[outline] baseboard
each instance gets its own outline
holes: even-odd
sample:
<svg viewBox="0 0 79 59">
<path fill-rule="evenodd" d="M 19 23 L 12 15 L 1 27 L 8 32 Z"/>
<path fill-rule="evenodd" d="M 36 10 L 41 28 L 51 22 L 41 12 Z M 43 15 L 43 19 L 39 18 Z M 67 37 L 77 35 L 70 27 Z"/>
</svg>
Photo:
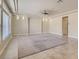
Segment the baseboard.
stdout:
<svg viewBox="0 0 79 59">
<path fill-rule="evenodd" d="M 13 36 L 19 36 L 17 35 L 21 36 L 20 35 L 26 36 L 24 35 L 31 35 L 40 34 L 42 33 L 32 33 L 28 34 L 13 34 Z M 68 35 L 68 37 L 77 39 L 79 38 L 71 35 Z M 56 33 L 48 32 L 52 34 L 61 35 L 62 37 L 62 34 Z"/>
<path fill-rule="evenodd" d="M 50 34 L 61 35 L 62 37 L 62 34 L 56 33 L 52 33 Z"/>
<path fill-rule="evenodd" d="M 41 32 L 39 33 L 30 33 L 30 35 L 32 35 L 41 34 Z"/>
<path fill-rule="evenodd" d="M 78 39 L 78 37 L 70 35 L 68 35 L 68 37 L 76 39 Z M 55 33 L 51 33 L 51 34 L 62 35 L 62 34 Z"/>
<path fill-rule="evenodd" d="M 13 36 L 21 36 L 19 35 L 24 36 L 33 35 L 38 34 L 42 34 L 40 33 L 31 33 L 27 34 L 13 34 Z"/>
<path fill-rule="evenodd" d="M 24 36 L 29 34 L 12 34 L 12 36 Z"/>
<path fill-rule="evenodd" d="M 70 35 L 68 35 L 68 37 L 76 39 L 78 39 L 78 37 Z"/>
</svg>

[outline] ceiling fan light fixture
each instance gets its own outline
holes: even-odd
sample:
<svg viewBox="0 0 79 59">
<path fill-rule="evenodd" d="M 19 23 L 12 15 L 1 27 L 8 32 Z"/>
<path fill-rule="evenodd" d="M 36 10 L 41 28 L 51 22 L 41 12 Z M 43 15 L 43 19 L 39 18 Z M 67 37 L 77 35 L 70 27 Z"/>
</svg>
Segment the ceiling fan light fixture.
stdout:
<svg viewBox="0 0 79 59">
<path fill-rule="evenodd" d="M 43 13 L 43 17 L 42 21 L 44 22 L 48 22 L 48 16 L 49 14 L 47 10 L 43 10 L 42 15 Z"/>
<path fill-rule="evenodd" d="M 58 0 L 57 3 L 63 3 L 63 0 Z"/>
<path fill-rule="evenodd" d="M 19 20 L 19 15 L 16 15 L 16 19 Z"/>
<path fill-rule="evenodd" d="M 24 20 L 25 18 L 23 15 L 22 19 Z"/>
<path fill-rule="evenodd" d="M 42 14 L 47 15 L 49 14 L 45 9 Z"/>
</svg>

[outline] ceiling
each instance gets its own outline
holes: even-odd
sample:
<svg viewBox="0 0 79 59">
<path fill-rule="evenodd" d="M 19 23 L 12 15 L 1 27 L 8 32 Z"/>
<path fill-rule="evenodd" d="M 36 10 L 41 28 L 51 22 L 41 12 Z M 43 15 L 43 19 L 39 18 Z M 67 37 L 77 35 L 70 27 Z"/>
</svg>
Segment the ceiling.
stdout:
<svg viewBox="0 0 79 59">
<path fill-rule="evenodd" d="M 26 14 L 27 16 L 34 17 L 39 17 L 40 16 L 42 11 L 45 10 L 47 10 L 48 11 L 50 15 L 54 15 L 68 11 L 69 11 L 79 8 L 77 7 L 78 1 L 79 0 L 63 0 L 63 3 L 57 3 L 58 0 L 18 0 L 18 13 L 21 14 Z"/>
<path fill-rule="evenodd" d="M 11 13 L 15 14 L 13 13 L 16 13 L 17 9 L 17 0 L 3 0 L 3 2 L 7 5 L 11 12 Z"/>
</svg>

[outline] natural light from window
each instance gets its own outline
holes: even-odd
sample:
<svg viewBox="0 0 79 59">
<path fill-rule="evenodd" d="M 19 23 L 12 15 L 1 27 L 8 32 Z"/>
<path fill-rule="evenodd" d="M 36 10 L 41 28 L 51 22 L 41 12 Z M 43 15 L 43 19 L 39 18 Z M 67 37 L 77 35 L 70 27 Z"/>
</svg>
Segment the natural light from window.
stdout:
<svg viewBox="0 0 79 59">
<path fill-rule="evenodd" d="M 9 17 L 4 11 L 3 13 L 3 40 L 5 40 L 9 35 L 10 34 L 9 29 Z"/>
</svg>

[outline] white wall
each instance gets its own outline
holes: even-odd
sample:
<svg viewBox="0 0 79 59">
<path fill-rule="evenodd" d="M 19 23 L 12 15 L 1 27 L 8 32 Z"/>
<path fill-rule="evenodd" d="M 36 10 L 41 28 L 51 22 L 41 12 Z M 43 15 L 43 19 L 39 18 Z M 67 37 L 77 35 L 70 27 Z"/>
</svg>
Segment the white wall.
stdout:
<svg viewBox="0 0 79 59">
<path fill-rule="evenodd" d="M 22 20 L 22 16 L 20 16 L 20 17 L 17 21 L 16 16 L 13 16 L 12 23 L 12 33 L 15 35 L 27 35 L 28 31 L 28 21 L 27 17 L 23 19 Z"/>
<path fill-rule="evenodd" d="M 61 35 L 62 33 L 62 18 L 61 17 L 57 17 L 55 18 L 51 18 L 49 25 L 49 32 L 55 34 Z"/>
<path fill-rule="evenodd" d="M 21 16 L 20 19 L 17 20 L 15 16 L 14 15 L 12 22 L 12 31 L 13 35 L 27 35 L 28 33 L 28 19 L 26 18 L 23 20 Z M 30 29 L 29 27 L 30 31 L 29 29 L 30 33 L 30 34 L 34 34 L 41 33 L 41 19 L 35 18 L 31 18 L 30 21 Z"/>
<path fill-rule="evenodd" d="M 41 33 L 41 19 L 36 18 L 32 18 L 31 20 L 30 18 L 30 34 L 36 34 Z"/>
<path fill-rule="evenodd" d="M 60 35 L 62 35 L 62 17 L 67 16 L 68 16 L 68 24 L 69 22 L 68 27 L 68 31 L 69 37 L 72 37 L 77 38 L 78 32 L 77 34 L 78 30 L 78 26 L 77 28 L 78 22 L 78 16 L 77 11 L 72 11 L 74 12 L 69 11 L 69 12 L 64 13 L 60 15 L 52 16 L 49 22 L 49 32 L 52 33 Z M 15 17 L 12 22 L 13 24 L 12 29 L 13 27 L 12 32 L 13 30 L 13 34 L 26 34 L 27 32 L 28 26 L 27 28 L 28 23 L 27 19 L 26 21 L 21 19 L 20 20 L 16 20 Z M 43 19 L 37 18 L 31 18 L 30 21 L 30 34 L 34 34 L 41 33 L 41 27 L 42 29 L 41 25 L 42 23 L 41 20 Z"/>
<path fill-rule="evenodd" d="M 50 19 L 50 31 L 48 32 L 60 35 L 62 35 L 62 17 L 67 16 L 68 16 L 68 24 L 69 22 L 68 27 L 68 33 L 69 37 L 72 37 L 77 38 L 78 34 L 77 31 L 78 33 L 78 16 L 77 12 L 72 12 L 74 13 L 64 14 L 66 15 L 63 14 L 59 16 L 56 16 Z"/>
<path fill-rule="evenodd" d="M 78 13 L 71 13 L 73 14 L 69 14 L 69 28 L 68 26 L 69 30 L 68 28 L 69 33 L 68 33 L 70 37 L 74 37 L 77 38 L 78 36 Z"/>
</svg>

